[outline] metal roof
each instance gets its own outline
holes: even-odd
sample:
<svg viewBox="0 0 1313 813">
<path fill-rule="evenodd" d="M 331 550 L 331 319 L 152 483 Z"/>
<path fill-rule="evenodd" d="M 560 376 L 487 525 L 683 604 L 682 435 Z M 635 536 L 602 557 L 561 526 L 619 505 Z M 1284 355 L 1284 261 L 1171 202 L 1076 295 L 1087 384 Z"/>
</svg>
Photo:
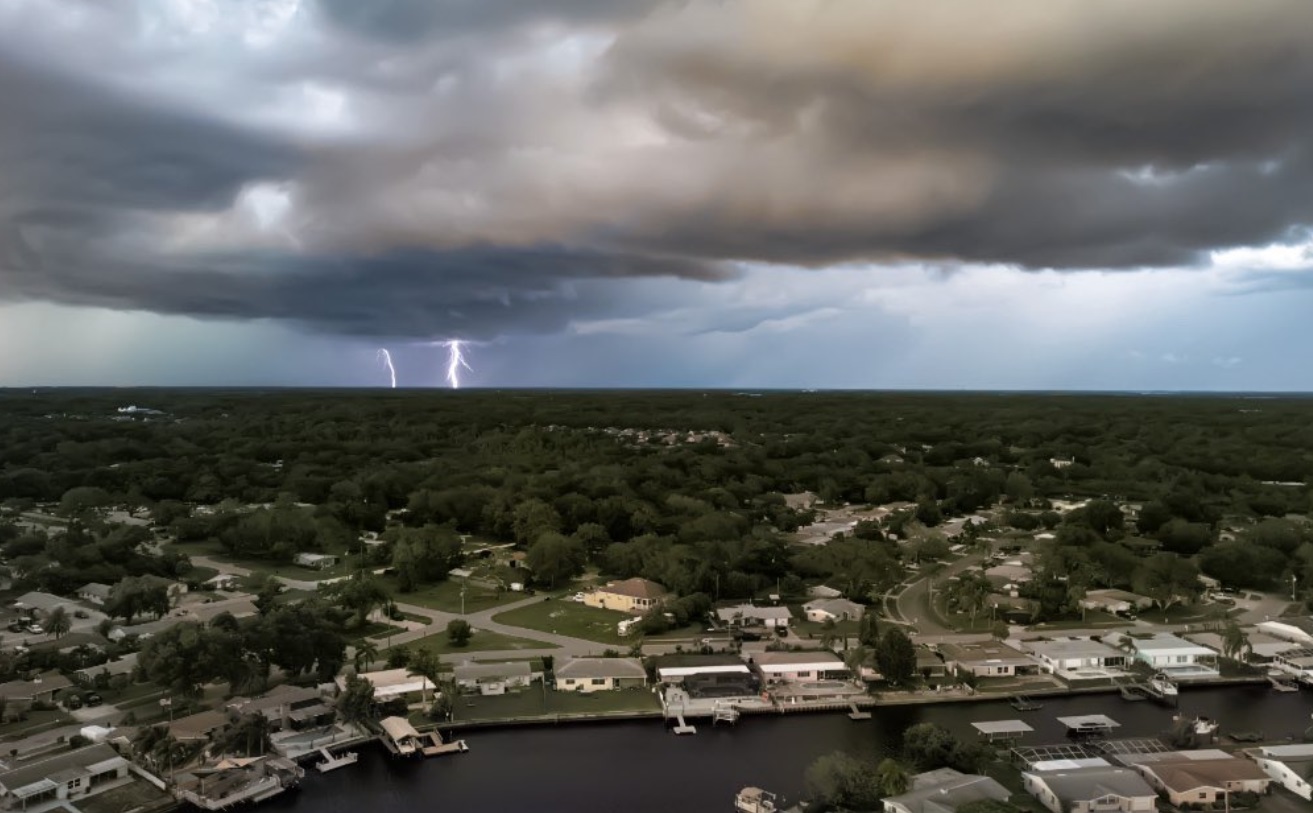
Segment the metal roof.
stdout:
<svg viewBox="0 0 1313 813">
<path fill-rule="evenodd" d="M 1012 733 L 1020 734 L 1033 731 L 1032 727 L 1020 720 L 1001 720 L 999 721 L 988 721 L 971 723 L 973 727 L 983 734 L 992 735 Z"/>
<path fill-rule="evenodd" d="M 1120 727 L 1119 723 L 1104 715 L 1082 715 L 1069 717 L 1060 717 L 1056 719 L 1069 729 L 1086 728 L 1111 728 Z"/>
</svg>

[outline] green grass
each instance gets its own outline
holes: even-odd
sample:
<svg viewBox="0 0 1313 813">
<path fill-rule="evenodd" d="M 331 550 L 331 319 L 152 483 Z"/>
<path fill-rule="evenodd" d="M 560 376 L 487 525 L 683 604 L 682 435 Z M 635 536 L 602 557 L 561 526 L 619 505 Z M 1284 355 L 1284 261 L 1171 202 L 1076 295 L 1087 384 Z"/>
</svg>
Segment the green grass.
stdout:
<svg viewBox="0 0 1313 813">
<path fill-rule="evenodd" d="M 439 633 L 403 645 L 413 652 L 421 648 L 428 649 L 438 655 L 444 655 L 485 651 L 550 649 L 557 648 L 555 644 L 524 638 L 509 636 L 486 630 L 477 630 L 467 645 L 463 647 L 456 647 L 451 644 L 445 632 Z"/>
<path fill-rule="evenodd" d="M 27 720 L 16 720 L 0 725 L 0 736 L 9 739 L 18 739 L 60 726 L 73 721 L 72 717 L 60 710 L 44 710 L 30 709 L 25 713 Z"/>
<path fill-rule="evenodd" d="M 463 696 L 457 700 L 452 720 L 458 724 L 463 721 L 515 719 L 574 714 L 597 714 L 660 710 L 660 702 L 649 689 L 631 688 L 587 694 L 553 691 L 536 684 L 529 689 L 505 695 L 487 697 L 475 695 Z"/>
<path fill-rule="evenodd" d="M 1234 609 L 1223 605 L 1209 604 L 1207 605 L 1174 605 L 1164 610 L 1160 609 L 1153 609 L 1145 610 L 1139 613 L 1139 619 L 1158 624 L 1216 621 L 1224 620 Z"/>
<path fill-rule="evenodd" d="M 302 567 L 297 565 L 277 563 L 263 560 L 232 557 L 221 544 L 214 542 L 175 542 L 170 546 L 177 551 L 189 555 L 200 555 L 209 557 L 217 561 L 227 563 L 250 570 L 254 573 L 272 575 L 303 581 L 318 581 L 356 573 L 359 566 L 358 558 L 345 551 L 324 551 L 338 556 L 340 561 L 334 567 L 319 569 Z"/>
<path fill-rule="evenodd" d="M 395 601 L 450 613 L 462 613 L 461 584 L 455 581 L 444 581 L 404 593 L 398 590 L 395 576 L 382 576 L 381 581 Z M 483 611 L 524 599 L 524 593 L 505 591 L 499 596 L 494 591 L 473 585 L 467 585 L 463 611 L 467 614 Z"/>
<path fill-rule="evenodd" d="M 344 640 L 349 644 L 356 644 L 366 638 L 383 637 L 390 633 L 395 634 L 406 631 L 403 627 L 380 623 L 371 622 L 359 628 L 348 631 L 344 635 Z"/>
<path fill-rule="evenodd" d="M 617 631 L 617 623 L 632 616 L 621 612 L 590 607 L 574 601 L 548 600 L 512 610 L 494 616 L 494 620 L 503 624 L 579 638 L 600 643 L 626 646 L 634 640 L 622 638 Z"/>
</svg>

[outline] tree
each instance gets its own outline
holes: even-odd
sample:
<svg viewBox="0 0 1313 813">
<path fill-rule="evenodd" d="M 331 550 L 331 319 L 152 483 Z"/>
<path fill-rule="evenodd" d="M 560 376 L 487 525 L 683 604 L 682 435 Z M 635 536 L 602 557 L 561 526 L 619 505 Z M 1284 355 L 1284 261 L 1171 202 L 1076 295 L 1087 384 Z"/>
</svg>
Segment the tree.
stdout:
<svg viewBox="0 0 1313 813">
<path fill-rule="evenodd" d="M 362 724 L 373 718 L 374 713 L 375 697 L 374 686 L 368 681 L 355 675 L 348 675 L 342 695 L 338 698 L 337 707 L 338 716 L 345 722 L 353 724 Z"/>
<path fill-rule="evenodd" d="M 1160 607 L 1165 609 L 1179 602 L 1190 601 L 1197 597 L 1201 589 L 1198 568 L 1193 561 L 1169 554 L 1163 553 L 1149 558 L 1137 573 L 1136 587 L 1137 591 L 1153 599 Z"/>
<path fill-rule="evenodd" d="M 903 744 L 904 756 L 918 771 L 927 771 L 944 767 L 950 764 L 957 741 L 949 731 L 934 723 L 919 723 L 908 728 L 904 734 Z"/>
<path fill-rule="evenodd" d="M 868 611 L 862 615 L 858 628 L 858 640 L 861 645 L 870 649 L 874 649 L 878 646 L 880 638 L 879 619 L 874 611 Z"/>
<path fill-rule="evenodd" d="M 356 645 L 353 660 L 355 669 L 357 673 L 368 671 L 374 661 L 378 658 L 379 652 L 378 646 L 372 640 L 365 638 Z"/>
<path fill-rule="evenodd" d="M 1225 657 L 1235 660 L 1241 660 L 1251 648 L 1250 643 L 1247 636 L 1234 619 L 1228 619 L 1221 636 L 1222 640 L 1222 652 Z"/>
<path fill-rule="evenodd" d="M 447 623 L 446 631 L 448 639 L 451 644 L 457 647 L 463 647 L 467 646 L 472 636 L 473 632 L 472 628 L 468 621 L 461 619 L 453 619 Z"/>
<path fill-rule="evenodd" d="M 894 685 L 905 685 L 912 679 L 915 673 L 916 656 L 914 646 L 904 631 L 898 627 L 890 627 L 881 635 L 879 643 L 875 651 L 875 656 L 878 667 L 885 680 Z"/>
<path fill-rule="evenodd" d="M 48 615 L 45 621 L 45 629 L 57 639 L 68 633 L 71 628 L 72 622 L 66 609 L 62 606 L 58 606 Z"/>
<path fill-rule="evenodd" d="M 446 579 L 450 570 L 461 563 L 462 557 L 460 536 L 452 526 L 426 525 L 420 528 L 404 528 L 392 533 L 393 539 L 393 566 L 396 571 L 399 588 L 405 593 L 418 586 Z"/>
<path fill-rule="evenodd" d="M 423 699 L 427 703 L 427 688 L 430 684 L 436 687 L 441 669 L 441 663 L 438 657 L 431 649 L 421 648 L 415 652 L 408 667 L 410 672 L 420 676 L 425 679 L 425 687 L 423 693 Z M 452 622 L 456 624 L 459 619 Z M 449 624 L 449 635 L 451 628 Z"/>
<path fill-rule="evenodd" d="M 546 531 L 539 536 L 527 550 L 526 563 L 533 574 L 535 580 L 550 587 L 555 587 L 558 581 L 563 581 L 582 572 L 586 559 L 586 553 L 581 543 L 554 531 Z"/>
<path fill-rule="evenodd" d="M 865 762 L 842 752 L 835 752 L 818 758 L 806 770 L 806 783 L 810 792 L 829 805 L 858 811 L 879 810 L 881 801 L 881 791 L 876 772 Z"/>
<path fill-rule="evenodd" d="M 886 758 L 880 762 L 876 769 L 876 779 L 881 795 L 886 796 L 895 796 L 906 792 L 910 785 L 910 776 L 905 766 L 900 762 L 891 758 Z"/>
</svg>

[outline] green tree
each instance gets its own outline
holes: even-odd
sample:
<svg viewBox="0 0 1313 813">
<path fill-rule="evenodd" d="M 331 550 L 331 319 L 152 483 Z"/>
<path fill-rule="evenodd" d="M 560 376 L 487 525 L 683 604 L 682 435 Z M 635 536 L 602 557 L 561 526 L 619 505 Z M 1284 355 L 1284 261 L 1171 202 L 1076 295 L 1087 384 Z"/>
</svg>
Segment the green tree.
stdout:
<svg viewBox="0 0 1313 813">
<path fill-rule="evenodd" d="M 45 620 L 45 627 L 46 631 L 58 639 L 70 631 L 72 623 L 71 619 L 66 609 L 61 605 L 52 610 Z"/>
<path fill-rule="evenodd" d="M 368 681 L 355 675 L 347 675 L 344 691 L 337 701 L 337 711 L 339 718 L 348 723 L 355 724 L 362 724 L 372 719 L 374 715 L 375 703 L 375 691 L 373 685 Z"/>
<path fill-rule="evenodd" d="M 454 647 L 463 647 L 467 646 L 473 634 L 473 630 L 469 622 L 463 619 L 453 619 L 448 622 L 446 629 L 448 640 Z"/>
<path fill-rule="evenodd" d="M 408 668 L 411 673 L 425 678 L 427 682 L 424 692 L 424 701 L 427 702 L 427 685 L 437 686 L 441 669 L 441 662 L 437 655 L 431 650 L 426 648 L 420 648 L 414 654 Z"/>
<path fill-rule="evenodd" d="M 353 664 L 357 673 L 368 671 L 379 655 L 379 649 L 376 643 L 369 639 L 365 638 L 356 644 L 353 659 Z"/>
<path fill-rule="evenodd" d="M 828 805 L 858 811 L 871 811 L 881 809 L 881 790 L 876 773 L 867 763 L 842 752 L 835 752 L 816 759 L 806 770 L 806 783 L 810 792 Z"/>
<path fill-rule="evenodd" d="M 905 766 L 900 762 L 891 758 L 886 758 L 879 763 L 876 769 L 876 779 L 881 796 L 896 796 L 907 792 L 910 785 L 910 776 Z"/>
<path fill-rule="evenodd" d="M 948 766 L 952 761 L 954 751 L 957 746 L 957 740 L 948 730 L 934 723 L 919 723 L 908 728 L 904 733 L 903 748 L 905 758 L 919 771 L 927 771 Z"/>
<path fill-rule="evenodd" d="M 578 541 L 553 531 L 548 531 L 541 534 L 527 550 L 526 562 L 536 581 L 549 587 L 555 587 L 558 582 L 564 581 L 582 572 L 586 559 L 586 554 L 583 547 Z"/>
<path fill-rule="evenodd" d="M 904 631 L 898 627 L 890 627 L 881 635 L 879 643 L 875 651 L 875 658 L 879 669 L 885 680 L 894 685 L 905 685 L 911 681 L 915 673 L 916 656 L 914 646 Z"/>
<path fill-rule="evenodd" d="M 859 622 L 858 633 L 858 639 L 861 645 L 870 649 L 878 647 L 880 636 L 879 620 L 875 612 L 871 610 L 863 614 Z"/>
<path fill-rule="evenodd" d="M 1234 620 L 1229 618 L 1221 634 L 1223 656 L 1235 660 L 1242 660 L 1247 654 L 1247 650 L 1252 649 L 1247 635 Z"/>
</svg>

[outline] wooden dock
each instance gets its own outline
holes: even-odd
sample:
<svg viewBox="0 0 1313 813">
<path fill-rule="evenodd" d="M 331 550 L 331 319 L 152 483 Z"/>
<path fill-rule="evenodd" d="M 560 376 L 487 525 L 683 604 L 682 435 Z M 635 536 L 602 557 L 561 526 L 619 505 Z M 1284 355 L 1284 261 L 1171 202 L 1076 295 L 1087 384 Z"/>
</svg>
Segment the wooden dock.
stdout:
<svg viewBox="0 0 1313 813">
<path fill-rule="evenodd" d="M 848 715 L 849 719 L 856 721 L 870 720 L 872 716 L 871 712 L 867 711 L 861 711 L 855 702 L 849 705 L 850 711 Z"/>
<path fill-rule="evenodd" d="M 425 757 L 436 756 L 458 753 L 463 753 L 469 750 L 465 740 L 456 740 L 444 743 L 439 733 L 435 731 L 430 733 L 426 736 L 430 744 L 421 747 L 421 752 Z"/>
</svg>

